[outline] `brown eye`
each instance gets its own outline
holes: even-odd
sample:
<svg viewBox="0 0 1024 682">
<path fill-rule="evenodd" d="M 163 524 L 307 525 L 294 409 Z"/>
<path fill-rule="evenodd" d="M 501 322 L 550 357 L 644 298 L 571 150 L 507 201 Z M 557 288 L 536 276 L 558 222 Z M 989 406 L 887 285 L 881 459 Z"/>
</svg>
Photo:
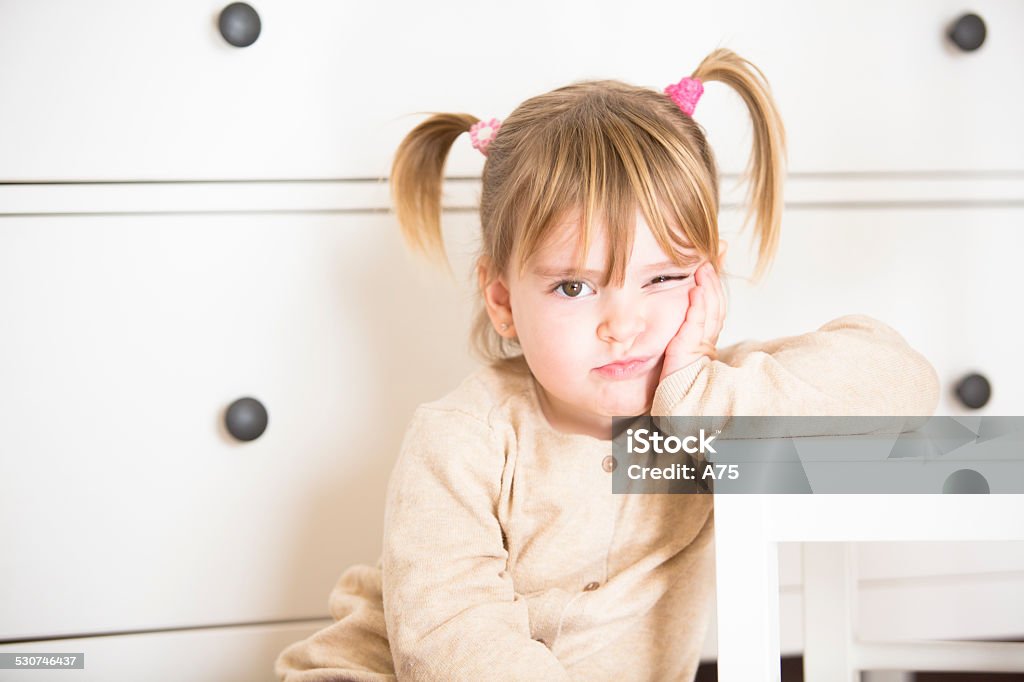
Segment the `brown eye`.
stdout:
<svg viewBox="0 0 1024 682">
<path fill-rule="evenodd" d="M 565 281 L 560 283 L 553 289 L 557 292 L 562 292 L 562 297 L 569 298 L 580 298 L 585 288 L 590 288 L 584 282 L 576 281 Z"/>
<path fill-rule="evenodd" d="M 567 296 L 574 297 L 578 296 L 582 291 L 582 283 L 578 282 L 568 282 L 570 283 L 563 284 L 561 289 Z"/>
</svg>

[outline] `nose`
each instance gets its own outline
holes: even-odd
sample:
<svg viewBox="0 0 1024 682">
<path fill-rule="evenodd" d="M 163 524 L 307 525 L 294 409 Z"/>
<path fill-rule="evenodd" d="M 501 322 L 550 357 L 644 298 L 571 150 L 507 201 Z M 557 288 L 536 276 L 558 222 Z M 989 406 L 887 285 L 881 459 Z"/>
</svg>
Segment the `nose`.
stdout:
<svg viewBox="0 0 1024 682">
<path fill-rule="evenodd" d="M 602 319 L 597 329 L 598 338 L 604 342 L 621 344 L 628 348 L 633 342 L 646 329 L 646 324 L 643 312 L 640 305 L 635 301 L 621 300 L 612 304 L 603 314 Z"/>
</svg>

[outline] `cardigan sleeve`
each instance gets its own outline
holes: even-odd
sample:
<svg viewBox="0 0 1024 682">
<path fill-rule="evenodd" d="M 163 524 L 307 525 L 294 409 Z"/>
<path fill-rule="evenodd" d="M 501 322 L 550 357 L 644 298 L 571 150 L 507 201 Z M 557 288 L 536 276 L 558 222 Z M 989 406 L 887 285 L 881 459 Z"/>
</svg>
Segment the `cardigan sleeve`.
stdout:
<svg viewBox="0 0 1024 682">
<path fill-rule="evenodd" d="M 657 388 L 651 411 L 652 416 L 932 416 L 939 400 L 939 381 L 934 367 L 892 328 L 866 315 L 848 315 L 830 321 L 813 332 L 761 342 L 747 341 L 719 350 L 719 360 L 712 361 L 705 356 L 665 378 Z"/>
<path fill-rule="evenodd" d="M 545 644 L 532 639 L 526 601 L 517 598 L 507 566 L 508 555 L 496 513 L 505 458 L 503 449 L 487 423 L 478 417 L 458 411 L 420 405 L 410 424 L 387 489 L 382 567 L 383 603 L 387 630 L 398 680 L 491 680 L 499 671 L 503 681 L 531 680 L 567 682 L 571 678 Z"/>
</svg>

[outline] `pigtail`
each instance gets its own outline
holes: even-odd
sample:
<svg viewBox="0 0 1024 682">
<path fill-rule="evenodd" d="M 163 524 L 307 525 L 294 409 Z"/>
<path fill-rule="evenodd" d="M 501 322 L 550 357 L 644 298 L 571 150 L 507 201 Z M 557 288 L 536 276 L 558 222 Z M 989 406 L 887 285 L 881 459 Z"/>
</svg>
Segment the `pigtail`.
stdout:
<svg viewBox="0 0 1024 682">
<path fill-rule="evenodd" d="M 390 179 L 391 195 L 403 236 L 409 248 L 431 259 L 439 260 L 451 271 L 444 247 L 441 226 L 441 198 L 445 163 L 452 145 L 458 136 L 468 131 L 479 119 L 468 114 L 439 113 L 432 116 L 415 127 L 400 143 L 392 164 Z"/>
<path fill-rule="evenodd" d="M 745 174 L 749 181 L 748 208 L 744 226 L 756 214 L 756 231 L 759 243 L 758 258 L 753 277 L 755 283 L 767 272 L 778 246 L 783 204 L 783 187 L 786 159 L 784 126 L 771 95 L 767 80 L 756 66 L 727 49 L 717 49 L 708 55 L 691 76 L 702 81 L 718 81 L 730 85 L 742 98 L 747 106 L 753 125 L 753 148 Z"/>
</svg>

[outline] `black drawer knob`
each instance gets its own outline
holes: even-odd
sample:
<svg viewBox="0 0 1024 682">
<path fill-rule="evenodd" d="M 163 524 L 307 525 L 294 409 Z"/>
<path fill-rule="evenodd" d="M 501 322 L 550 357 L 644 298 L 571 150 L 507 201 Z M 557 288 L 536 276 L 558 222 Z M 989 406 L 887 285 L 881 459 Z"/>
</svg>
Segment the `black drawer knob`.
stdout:
<svg viewBox="0 0 1024 682">
<path fill-rule="evenodd" d="M 236 2 L 230 4 L 223 9 L 219 17 L 219 29 L 221 34 L 227 42 L 236 47 L 246 47 L 254 43 L 260 34 L 261 28 L 261 23 L 259 15 L 253 7 L 245 3 Z"/>
<path fill-rule="evenodd" d="M 969 13 L 958 18 L 951 26 L 948 32 L 949 37 L 962 51 L 973 51 L 978 49 L 984 42 L 986 38 L 986 27 L 984 21 L 977 14 Z"/>
<path fill-rule="evenodd" d="M 955 393 L 959 400 L 968 408 L 977 409 L 983 407 L 991 399 L 991 386 L 986 377 L 980 374 L 973 373 L 960 380 L 955 387 Z"/>
<path fill-rule="evenodd" d="M 268 424 L 268 414 L 264 406 L 256 399 L 249 397 L 243 397 L 233 402 L 226 411 L 225 422 L 227 430 L 237 439 L 243 441 L 251 441 L 260 437 L 264 432 Z"/>
</svg>

